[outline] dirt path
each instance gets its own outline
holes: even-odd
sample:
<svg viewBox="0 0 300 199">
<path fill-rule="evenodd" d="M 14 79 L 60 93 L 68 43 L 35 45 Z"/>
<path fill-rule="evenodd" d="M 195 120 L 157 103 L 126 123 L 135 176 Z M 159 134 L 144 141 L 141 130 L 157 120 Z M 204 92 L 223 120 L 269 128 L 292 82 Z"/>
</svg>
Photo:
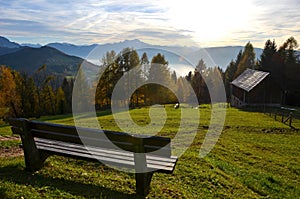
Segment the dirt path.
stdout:
<svg viewBox="0 0 300 199">
<path fill-rule="evenodd" d="M 0 142 L 3 141 L 16 140 L 20 140 L 20 137 L 15 135 L 11 136 L 0 136 Z"/>
<path fill-rule="evenodd" d="M 22 156 L 23 154 L 23 150 L 21 148 L 17 147 L 12 147 L 10 148 L 0 148 L 0 157 L 13 157 Z"/>
<path fill-rule="evenodd" d="M 11 147 L 9 148 L 0 148 L 0 157 L 12 157 L 21 156 L 23 155 L 23 151 L 22 148 L 18 147 Z M 12 140 L 20 140 L 19 136 L 0 136 L 0 142 Z"/>
</svg>

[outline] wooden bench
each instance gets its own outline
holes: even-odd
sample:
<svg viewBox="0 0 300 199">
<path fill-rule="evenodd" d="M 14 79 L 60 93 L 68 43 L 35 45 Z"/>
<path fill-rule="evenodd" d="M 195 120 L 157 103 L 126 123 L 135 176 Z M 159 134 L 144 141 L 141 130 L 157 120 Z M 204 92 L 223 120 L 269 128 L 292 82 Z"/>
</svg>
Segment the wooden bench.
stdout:
<svg viewBox="0 0 300 199">
<path fill-rule="evenodd" d="M 80 128 L 72 126 L 61 125 L 29 120 L 21 118 L 15 118 L 9 120 L 13 133 L 20 135 L 24 152 L 26 170 L 33 172 L 41 169 L 45 160 L 51 155 L 58 155 L 93 161 L 99 161 L 108 165 L 124 169 L 130 169 L 135 173 L 136 187 L 136 194 L 146 196 L 149 192 L 151 179 L 154 172 L 158 172 L 171 174 L 175 167 L 177 161 L 177 157 L 171 156 L 170 138 L 156 136 L 132 135 L 121 132 L 106 131 L 88 128 Z"/>
</svg>

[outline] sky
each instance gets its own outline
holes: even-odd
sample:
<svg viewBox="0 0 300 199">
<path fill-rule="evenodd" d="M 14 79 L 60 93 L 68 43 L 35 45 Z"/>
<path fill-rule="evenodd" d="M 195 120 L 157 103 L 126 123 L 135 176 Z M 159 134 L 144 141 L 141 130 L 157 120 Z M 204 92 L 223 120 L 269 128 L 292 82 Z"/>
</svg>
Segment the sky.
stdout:
<svg viewBox="0 0 300 199">
<path fill-rule="evenodd" d="M 80 45 L 98 43 L 98 44 L 119 42 L 128 39 L 139 39 L 147 43 L 161 45 L 173 45 L 205 47 L 236 45 L 244 46 L 249 40 L 255 47 L 263 48 L 266 40 L 271 39 L 280 45 L 292 35 L 300 42 L 300 5 L 299 0 L 186 0 L 153 0 L 149 1 L 135 0 L 30 0 L 0 0 L 0 35 L 18 43 L 38 43 L 43 45 L 53 42 L 64 42 Z"/>
</svg>

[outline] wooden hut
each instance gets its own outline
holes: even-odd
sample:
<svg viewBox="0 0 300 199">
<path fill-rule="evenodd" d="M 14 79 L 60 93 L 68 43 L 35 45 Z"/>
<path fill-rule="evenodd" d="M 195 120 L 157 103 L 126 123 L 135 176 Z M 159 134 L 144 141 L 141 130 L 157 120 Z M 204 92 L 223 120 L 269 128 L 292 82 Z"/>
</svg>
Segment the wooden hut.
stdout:
<svg viewBox="0 0 300 199">
<path fill-rule="evenodd" d="M 280 106 L 280 98 L 279 96 L 280 90 L 278 89 L 279 92 L 273 92 L 273 89 L 270 89 L 270 83 L 269 79 L 270 73 L 251 69 L 246 69 L 244 72 L 231 82 L 231 97 L 230 102 L 231 106 L 239 107 L 246 106 L 257 106 L 261 105 L 276 106 Z"/>
</svg>

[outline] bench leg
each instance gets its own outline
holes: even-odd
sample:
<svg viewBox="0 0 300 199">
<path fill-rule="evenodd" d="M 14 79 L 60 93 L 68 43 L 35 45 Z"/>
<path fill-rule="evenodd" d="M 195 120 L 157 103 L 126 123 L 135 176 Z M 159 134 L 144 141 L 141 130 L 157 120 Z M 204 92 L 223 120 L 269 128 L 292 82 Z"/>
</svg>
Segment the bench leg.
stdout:
<svg viewBox="0 0 300 199">
<path fill-rule="evenodd" d="M 145 196 L 149 193 L 150 189 L 150 185 L 153 174 L 153 172 L 150 172 L 146 173 L 137 173 L 135 174 L 136 184 L 136 193 L 139 195 Z"/>
<path fill-rule="evenodd" d="M 47 158 L 49 155 L 38 150 L 36 146 L 35 142 L 29 127 L 29 122 L 26 120 L 24 120 L 23 123 L 23 134 L 22 132 L 21 137 L 23 148 L 25 161 L 26 169 L 27 170 L 31 172 L 36 171 L 42 168 L 44 162 Z"/>
<path fill-rule="evenodd" d="M 26 170 L 32 172 L 39 170 L 42 168 L 43 164 L 45 161 L 49 156 L 48 154 L 38 150 L 36 147 L 36 146 L 33 139 L 31 140 L 26 139 L 28 138 L 23 139 L 21 135 L 22 145 L 22 146 L 24 153 L 25 162 Z"/>
</svg>

